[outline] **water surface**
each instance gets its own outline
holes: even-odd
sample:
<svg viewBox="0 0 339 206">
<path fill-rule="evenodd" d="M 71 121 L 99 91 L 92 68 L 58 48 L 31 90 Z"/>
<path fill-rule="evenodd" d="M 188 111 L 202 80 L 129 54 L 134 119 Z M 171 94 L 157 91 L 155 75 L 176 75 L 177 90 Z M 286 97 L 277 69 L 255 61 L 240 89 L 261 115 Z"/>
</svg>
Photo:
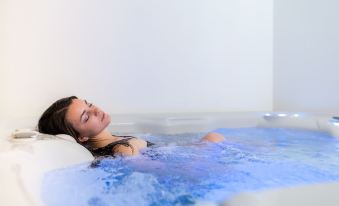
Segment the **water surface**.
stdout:
<svg viewBox="0 0 339 206">
<path fill-rule="evenodd" d="M 187 205 L 194 204 L 200 201 L 208 201 L 217 203 L 230 198 L 237 193 L 245 191 L 252 191 L 339 180 L 339 141 L 326 133 L 314 131 L 295 129 L 271 128 L 239 128 L 229 129 L 221 128 L 214 131 L 221 133 L 226 137 L 226 141 L 221 143 L 198 143 L 204 133 L 192 133 L 172 135 L 150 134 L 137 134 L 138 136 L 155 143 L 157 147 L 145 149 L 140 156 L 125 158 L 105 158 L 95 162 L 78 165 L 72 167 L 49 172 L 44 177 L 42 193 L 43 199 L 47 206 L 58 205 L 83 206 L 134 205 Z"/>
</svg>

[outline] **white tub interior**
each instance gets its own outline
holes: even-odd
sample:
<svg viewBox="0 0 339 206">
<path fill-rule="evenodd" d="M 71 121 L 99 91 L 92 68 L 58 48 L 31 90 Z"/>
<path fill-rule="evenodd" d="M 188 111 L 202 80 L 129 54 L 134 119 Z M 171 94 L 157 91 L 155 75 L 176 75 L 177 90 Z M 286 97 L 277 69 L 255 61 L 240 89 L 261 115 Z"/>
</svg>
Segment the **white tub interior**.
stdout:
<svg viewBox="0 0 339 206">
<path fill-rule="evenodd" d="M 40 186 L 42 175 L 46 172 L 55 169 L 93 160 L 93 156 L 84 148 L 66 136 L 59 136 L 35 134 L 27 138 L 13 138 L 12 134 L 17 129 L 23 128 L 23 125 L 34 130 L 34 123 L 29 127 L 30 124 L 21 122 L 3 130 L 0 145 L 0 158 L 2 163 L 0 166 L 0 173 L 1 185 L 0 192 L 2 205 L 43 205 L 40 196 Z M 190 132 L 207 132 L 217 128 L 248 127 L 278 127 L 299 128 L 326 131 L 335 137 L 339 137 L 339 127 L 338 120 L 327 115 L 315 115 L 303 113 L 273 113 L 258 112 L 254 113 L 210 113 L 174 114 L 134 115 L 112 115 L 112 121 L 110 125 L 110 130 L 121 134 L 140 133 L 149 132 L 163 134 L 170 134 Z M 303 204 L 312 205 L 319 205 L 319 202 L 326 202 L 327 205 L 334 205 L 339 201 L 339 197 L 335 193 L 339 188 L 339 183 L 324 184 L 271 190 L 266 191 L 240 194 L 224 204 L 227 205 L 299 205 Z"/>
</svg>

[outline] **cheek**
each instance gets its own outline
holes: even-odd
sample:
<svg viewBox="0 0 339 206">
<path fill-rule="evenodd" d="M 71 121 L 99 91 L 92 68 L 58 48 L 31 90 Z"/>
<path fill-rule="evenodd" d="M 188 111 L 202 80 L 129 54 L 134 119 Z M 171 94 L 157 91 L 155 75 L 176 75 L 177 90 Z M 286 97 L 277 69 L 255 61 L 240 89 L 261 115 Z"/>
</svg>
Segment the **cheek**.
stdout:
<svg viewBox="0 0 339 206">
<path fill-rule="evenodd" d="M 71 127 L 77 132 L 81 134 L 83 130 L 83 129 L 80 124 L 71 124 Z"/>
<path fill-rule="evenodd" d="M 97 120 L 96 122 L 94 119 L 89 119 L 87 122 L 80 125 L 76 128 L 79 133 L 84 136 L 92 135 L 93 132 L 95 132 L 98 126 Z"/>
<path fill-rule="evenodd" d="M 87 127 L 94 131 L 102 129 L 103 125 L 104 127 L 105 121 L 101 121 L 101 119 L 95 118 L 94 118 L 89 122 L 88 123 Z"/>
<path fill-rule="evenodd" d="M 103 121 L 102 122 L 100 118 L 92 117 L 82 126 L 82 131 L 95 132 L 101 130 L 105 127 L 110 123 L 110 118 L 108 118 Z"/>
</svg>

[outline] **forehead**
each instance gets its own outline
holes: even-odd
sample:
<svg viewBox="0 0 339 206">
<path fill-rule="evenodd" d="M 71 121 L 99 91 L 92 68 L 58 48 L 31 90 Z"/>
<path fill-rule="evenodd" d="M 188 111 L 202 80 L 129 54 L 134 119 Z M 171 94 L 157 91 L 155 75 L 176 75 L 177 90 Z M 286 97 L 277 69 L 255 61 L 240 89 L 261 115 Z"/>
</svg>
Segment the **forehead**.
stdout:
<svg viewBox="0 0 339 206">
<path fill-rule="evenodd" d="M 68 120 L 69 120 L 74 123 L 80 121 L 80 117 L 82 113 L 86 107 L 86 104 L 84 100 L 78 99 L 73 99 L 72 102 L 69 107 L 66 115 Z"/>
</svg>

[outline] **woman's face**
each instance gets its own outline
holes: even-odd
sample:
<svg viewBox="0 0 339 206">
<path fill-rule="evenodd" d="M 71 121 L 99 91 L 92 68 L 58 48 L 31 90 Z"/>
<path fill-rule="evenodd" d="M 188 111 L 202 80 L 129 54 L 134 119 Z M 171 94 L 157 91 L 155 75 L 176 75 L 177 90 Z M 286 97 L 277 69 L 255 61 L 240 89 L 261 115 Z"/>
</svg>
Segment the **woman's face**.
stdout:
<svg viewBox="0 0 339 206">
<path fill-rule="evenodd" d="M 87 137 L 89 138 L 95 136 L 105 129 L 109 125 L 110 121 L 110 116 L 103 111 L 99 108 L 90 103 L 85 100 L 77 99 L 73 99 L 70 105 L 66 114 L 66 120 L 71 123 L 74 129 L 80 133 L 80 137 Z"/>
</svg>

